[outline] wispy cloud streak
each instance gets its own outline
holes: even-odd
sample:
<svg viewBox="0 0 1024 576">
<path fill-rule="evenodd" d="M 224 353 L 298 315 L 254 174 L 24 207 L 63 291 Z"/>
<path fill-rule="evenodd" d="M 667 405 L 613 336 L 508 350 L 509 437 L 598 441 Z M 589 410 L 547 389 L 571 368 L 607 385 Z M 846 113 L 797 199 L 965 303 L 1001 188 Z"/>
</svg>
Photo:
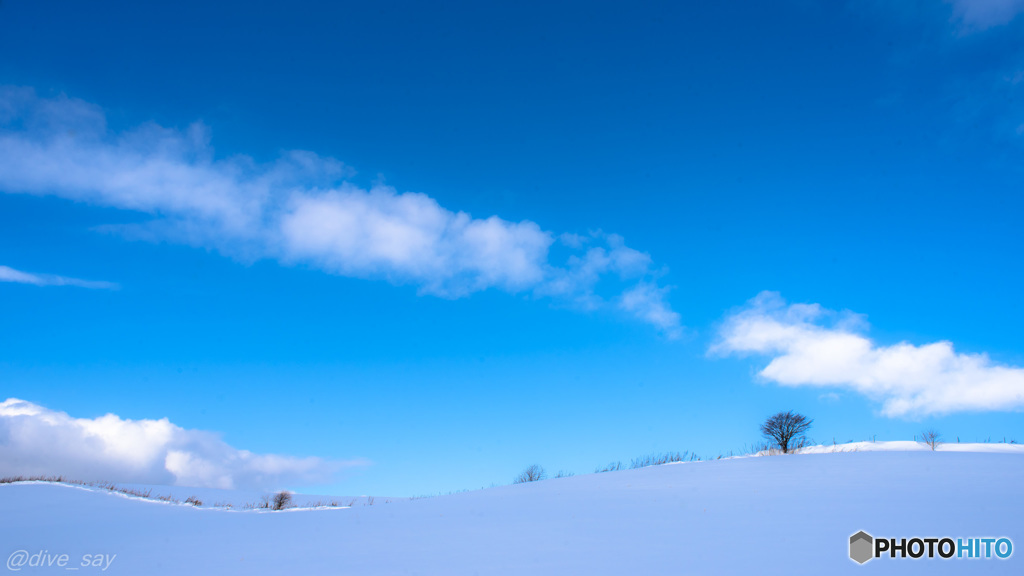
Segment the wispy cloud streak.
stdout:
<svg viewBox="0 0 1024 576">
<path fill-rule="evenodd" d="M 1008 24 L 1024 11 L 1024 0 L 948 0 L 953 9 L 953 20 L 959 24 L 961 33 L 970 33 Z"/>
<path fill-rule="evenodd" d="M 5 282 L 27 284 L 39 286 L 73 286 L 92 289 L 102 289 L 115 290 L 119 288 L 118 284 L 104 281 L 93 281 L 48 274 L 29 273 L 6 266 L 0 265 L 0 282 Z"/>
<path fill-rule="evenodd" d="M 289 265 L 305 265 L 333 274 L 415 285 L 423 293 L 453 299 L 489 289 L 560 299 L 586 309 L 613 308 L 655 326 L 670 336 L 678 332 L 680 319 L 668 303 L 666 288 L 657 284 L 665 268 L 654 266 L 649 255 L 627 247 L 621 237 L 611 234 L 557 235 L 528 220 L 513 222 L 495 216 L 480 218 L 443 207 L 427 194 L 403 193 L 381 183 L 366 190 L 347 181 L 353 172 L 339 161 L 305 151 L 287 151 L 275 162 L 260 163 L 243 156 L 215 158 L 208 129 L 199 123 L 180 131 L 150 124 L 116 134 L 107 129 L 104 113 L 97 106 L 68 97 L 40 98 L 29 88 L 0 89 L 0 191 L 59 197 L 153 215 L 147 223 L 116 228 L 128 236 L 175 241 L 210 248 L 243 260 L 270 258 Z M 562 262 L 552 261 L 552 248 L 570 255 Z"/>
</svg>

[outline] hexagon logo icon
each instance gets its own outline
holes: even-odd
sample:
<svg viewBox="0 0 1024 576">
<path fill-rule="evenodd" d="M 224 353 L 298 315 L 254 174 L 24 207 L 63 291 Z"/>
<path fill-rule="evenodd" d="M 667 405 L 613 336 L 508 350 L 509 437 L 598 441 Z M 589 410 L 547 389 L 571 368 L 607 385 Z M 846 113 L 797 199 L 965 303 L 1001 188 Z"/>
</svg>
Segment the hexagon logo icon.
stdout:
<svg viewBox="0 0 1024 576">
<path fill-rule="evenodd" d="M 850 537 L 849 552 L 851 559 L 859 564 L 863 564 L 873 557 L 873 537 L 864 531 L 860 531 Z"/>
</svg>

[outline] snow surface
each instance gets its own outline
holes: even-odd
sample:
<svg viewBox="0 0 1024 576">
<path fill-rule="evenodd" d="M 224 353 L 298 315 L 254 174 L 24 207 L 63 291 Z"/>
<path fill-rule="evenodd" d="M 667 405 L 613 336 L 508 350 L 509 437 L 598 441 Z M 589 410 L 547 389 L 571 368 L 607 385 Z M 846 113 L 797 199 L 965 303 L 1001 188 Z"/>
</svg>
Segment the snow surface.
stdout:
<svg viewBox="0 0 1024 576">
<path fill-rule="evenodd" d="M 902 452 L 917 451 L 932 451 L 931 447 L 924 442 L 906 441 L 893 441 L 877 442 L 866 441 L 842 444 L 809 446 L 796 451 L 801 454 L 835 453 L 839 452 L 892 451 Z M 1024 455 L 1024 445 L 1013 443 L 949 443 L 943 442 L 936 445 L 934 451 L 941 452 L 972 452 L 1017 454 Z"/>
<path fill-rule="evenodd" d="M 438 497 L 335 508 L 280 512 L 209 509 L 128 498 L 104 491 L 43 483 L 0 484 L 0 556 L 18 551 L 68 554 L 76 568 L 84 554 L 117 554 L 104 574 L 554 574 L 1024 574 L 1024 549 L 1005 560 L 874 559 L 861 567 L 848 559 L 848 536 L 860 530 L 883 537 L 1007 537 L 1024 547 L 1024 452 L 1016 445 L 983 444 L 976 452 L 946 445 L 939 451 L 892 443 L 870 443 L 874 448 L 846 446 L 834 453 L 732 459 L 669 465 L 543 481 Z M 23 568 L 23 574 L 66 572 L 59 567 Z M 99 567 L 86 566 L 76 573 L 102 573 Z"/>
</svg>

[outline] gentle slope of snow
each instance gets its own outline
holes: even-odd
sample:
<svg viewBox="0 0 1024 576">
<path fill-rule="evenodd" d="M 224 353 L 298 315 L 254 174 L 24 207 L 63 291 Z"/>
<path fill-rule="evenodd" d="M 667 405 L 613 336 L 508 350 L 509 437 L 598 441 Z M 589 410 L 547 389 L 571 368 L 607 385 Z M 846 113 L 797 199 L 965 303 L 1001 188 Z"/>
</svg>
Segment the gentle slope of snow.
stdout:
<svg viewBox="0 0 1024 576">
<path fill-rule="evenodd" d="M 450 496 L 334 509 L 279 513 L 211 510 L 128 499 L 106 493 L 45 484 L 0 485 L 3 556 L 19 549 L 69 554 L 73 560 L 87 553 L 118 554 L 106 574 L 579 574 L 826 574 L 859 573 L 912 574 L 1024 574 L 1024 551 L 1016 550 L 1009 560 L 873 560 L 863 567 L 848 560 L 848 536 L 861 529 L 877 536 L 1007 536 L 1024 546 L 1024 490 L 1024 459 L 1018 454 L 926 450 L 910 452 L 866 451 L 723 460 L 662 466 L 508 486 Z M 42 573 L 60 568 L 25 569 L 25 573 Z"/>
</svg>

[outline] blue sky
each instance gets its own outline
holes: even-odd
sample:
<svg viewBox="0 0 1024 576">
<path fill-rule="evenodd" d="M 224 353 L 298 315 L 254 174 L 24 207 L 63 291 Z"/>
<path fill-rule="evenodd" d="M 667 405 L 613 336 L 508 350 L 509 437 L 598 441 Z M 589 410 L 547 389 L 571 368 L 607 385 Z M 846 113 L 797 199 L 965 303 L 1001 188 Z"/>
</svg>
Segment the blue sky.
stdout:
<svg viewBox="0 0 1024 576">
<path fill-rule="evenodd" d="M 29 470 L 60 467 L 147 480 L 165 472 L 167 450 L 202 458 L 238 485 L 251 478 L 342 493 L 425 494 L 506 483 L 529 463 L 586 474 L 597 466 L 657 451 L 689 450 L 710 457 L 759 441 L 757 424 L 775 410 L 795 409 L 815 418 L 815 440 L 907 439 L 931 426 L 951 440 L 1024 439 L 1024 308 L 1020 307 L 1024 140 L 1024 3 L 1014 0 L 890 3 L 512 3 L 217 3 L 181 2 L 166 6 L 7 0 L 0 10 L 0 280 L 0 384 L 3 396 L 30 403 L 6 406 L 6 457 Z M 121 422 L 168 421 L 149 445 L 123 447 L 132 424 L 82 434 L 84 422 L 110 413 Z M 27 450 L 56 432 L 35 420 L 58 414 L 77 456 Z M 276 468 L 237 451 L 291 457 Z M 116 466 L 105 460 L 113 444 L 124 448 Z M 194 465 L 183 478 L 211 483 Z"/>
</svg>

